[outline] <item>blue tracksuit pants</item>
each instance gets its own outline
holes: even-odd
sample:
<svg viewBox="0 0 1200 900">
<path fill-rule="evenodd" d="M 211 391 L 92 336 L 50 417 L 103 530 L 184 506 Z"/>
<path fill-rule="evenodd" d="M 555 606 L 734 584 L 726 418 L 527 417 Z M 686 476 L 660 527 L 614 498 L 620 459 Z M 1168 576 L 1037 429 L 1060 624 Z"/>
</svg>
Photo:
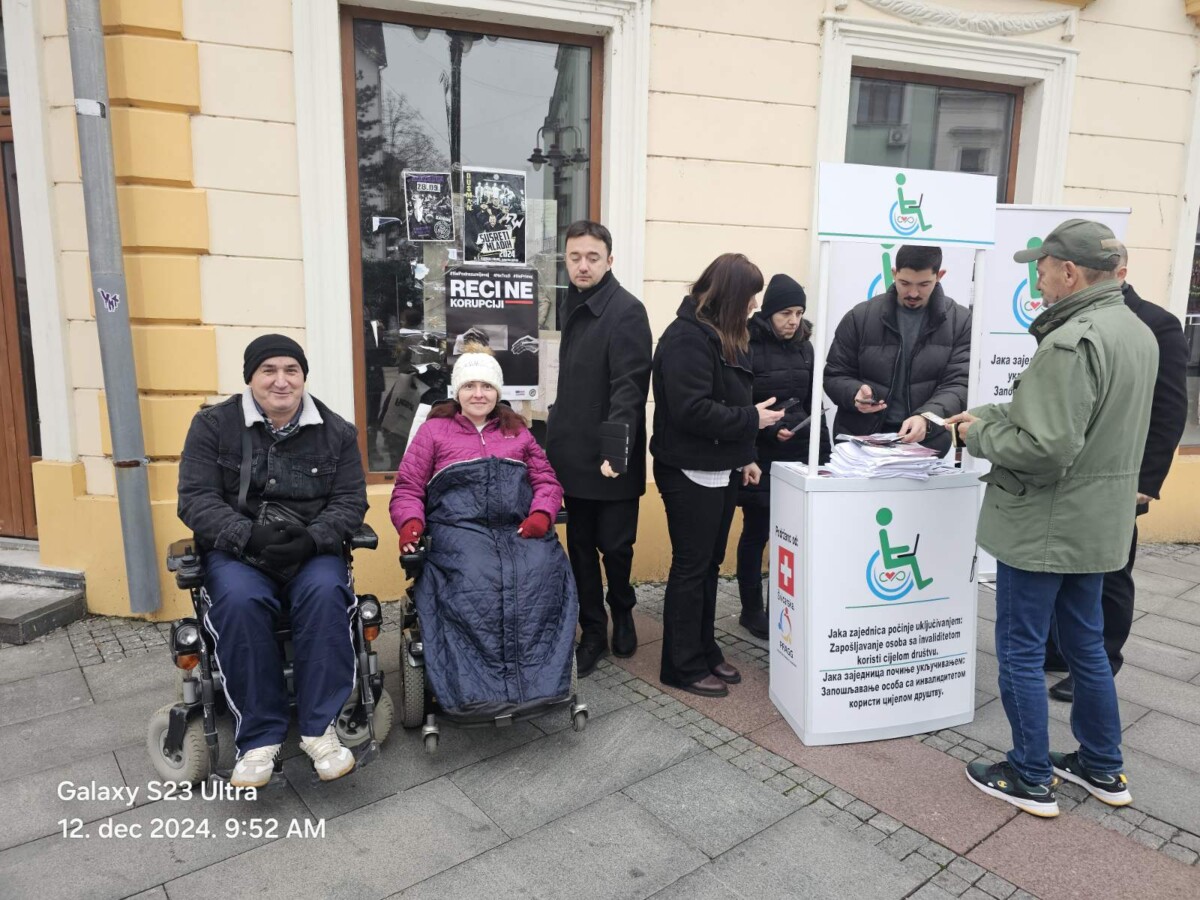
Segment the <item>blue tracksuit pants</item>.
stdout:
<svg viewBox="0 0 1200 900">
<path fill-rule="evenodd" d="M 216 660 L 225 678 L 225 692 L 236 723 L 235 742 L 239 756 L 258 747 L 284 743 L 289 723 L 289 702 L 281 652 L 273 631 L 285 603 L 290 615 L 294 653 L 294 679 L 298 723 L 301 736 L 320 736 L 336 717 L 353 689 L 356 663 L 349 616 L 357 601 L 350 587 L 347 566 L 339 555 L 319 555 L 306 562 L 292 580 L 284 586 L 223 551 L 211 551 L 205 555 L 205 587 L 211 604 L 204 624 L 214 639 Z"/>
</svg>

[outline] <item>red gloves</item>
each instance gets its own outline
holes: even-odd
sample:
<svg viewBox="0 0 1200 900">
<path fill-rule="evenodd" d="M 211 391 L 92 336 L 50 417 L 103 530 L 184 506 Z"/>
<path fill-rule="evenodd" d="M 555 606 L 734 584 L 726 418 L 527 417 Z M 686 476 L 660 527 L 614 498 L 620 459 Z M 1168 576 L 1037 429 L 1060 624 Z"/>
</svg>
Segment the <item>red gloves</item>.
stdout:
<svg viewBox="0 0 1200 900">
<path fill-rule="evenodd" d="M 408 544 L 416 544 L 424 532 L 424 524 L 419 520 L 412 518 L 403 523 L 399 530 L 399 542 L 402 548 Z"/>
<path fill-rule="evenodd" d="M 551 525 L 550 518 L 544 511 L 534 511 L 520 525 L 518 531 L 519 535 L 524 538 L 540 538 L 546 535 Z"/>
</svg>

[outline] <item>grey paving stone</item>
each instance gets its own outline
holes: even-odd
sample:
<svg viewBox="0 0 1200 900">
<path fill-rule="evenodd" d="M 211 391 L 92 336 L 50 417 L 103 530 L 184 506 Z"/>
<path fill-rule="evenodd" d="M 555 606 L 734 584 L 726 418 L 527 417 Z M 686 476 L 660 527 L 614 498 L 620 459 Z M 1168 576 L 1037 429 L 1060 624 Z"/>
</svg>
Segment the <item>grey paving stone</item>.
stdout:
<svg viewBox="0 0 1200 900">
<path fill-rule="evenodd" d="M 580 686 L 581 699 L 588 705 L 589 724 L 599 717 L 630 705 L 634 701 L 628 697 L 623 697 L 615 690 L 607 688 L 597 688 L 590 686 Z M 531 724 L 545 734 L 552 734 L 571 728 L 571 718 L 569 710 L 562 710 L 532 720 Z M 451 734 L 448 728 L 443 736 L 443 740 L 450 740 Z"/>
<path fill-rule="evenodd" d="M 798 897 L 840 900 L 853 896 L 885 900 L 907 896 L 920 882 L 918 877 L 879 849 L 806 810 L 800 810 L 656 894 L 656 900 L 725 900 L 732 896 L 769 900 Z M 781 860 L 792 859 L 802 850 L 803 865 L 788 865 L 786 875 L 780 870 Z"/>
<path fill-rule="evenodd" d="M 1006 900 L 1016 890 L 1015 886 L 993 873 L 987 872 L 976 882 L 974 887 L 997 900 Z"/>
<path fill-rule="evenodd" d="M 926 745 L 943 752 L 947 752 L 953 745 L 936 735 L 931 735 L 923 741 Z"/>
<path fill-rule="evenodd" d="M 730 744 L 723 744 L 714 748 L 713 751 L 717 756 L 725 760 L 728 760 L 738 755 L 738 751 L 733 748 Z"/>
<path fill-rule="evenodd" d="M 444 729 L 438 751 L 432 755 L 425 752 L 419 730 L 406 730 L 396 726 L 382 747 L 380 757 L 368 767 L 331 783 L 314 782 L 311 762 L 306 755 L 297 753 L 283 763 L 285 773 L 314 815 L 331 818 L 490 758 L 540 738 L 541 734 L 530 723 L 519 723 L 508 729 Z M 583 736 L 568 729 L 563 736 L 565 741 L 580 740 Z M 596 723 L 589 723 L 588 730 Z"/>
<path fill-rule="evenodd" d="M 873 807 L 860 800 L 856 800 L 846 806 L 846 811 L 849 812 L 859 819 L 865 821 L 869 819 L 876 814 L 877 810 Z"/>
<path fill-rule="evenodd" d="M 508 752 L 484 764 L 476 764 L 454 773 L 453 781 L 512 837 L 523 834 L 559 816 L 579 808 L 672 765 L 702 749 L 695 741 L 673 731 L 639 708 L 630 706 L 605 716 L 592 723 L 583 734 L 563 733 Z"/>
<path fill-rule="evenodd" d="M 1132 624 L 1131 632 L 1145 638 L 1165 644 L 1194 652 L 1200 652 L 1200 626 L 1148 613 Z"/>
<path fill-rule="evenodd" d="M 1138 594 L 1144 591 L 1163 595 L 1169 597 L 1177 597 L 1188 593 L 1196 587 L 1196 582 L 1150 571 L 1141 565 L 1135 565 L 1133 576 L 1136 590 Z"/>
<path fill-rule="evenodd" d="M 161 689 L 107 703 L 83 706 L 30 721 L 0 727 L 0 759 L 4 760 L 3 778 L 14 778 L 61 765 L 74 760 L 95 756 L 98 750 L 144 743 L 147 724 L 154 711 L 164 704 L 174 700 L 174 690 L 165 691 Z"/>
<path fill-rule="evenodd" d="M 1134 840 L 1153 850 L 1158 850 L 1166 843 L 1166 839 L 1140 829 L 1135 829 L 1129 836 Z"/>
<path fill-rule="evenodd" d="M 1123 648 L 1123 656 L 1128 664 L 1184 681 L 1190 680 L 1200 674 L 1200 653 L 1187 650 L 1135 635 L 1131 635 Z M 1177 600 L 1173 601 L 1198 609 L 1197 619 L 1200 619 L 1200 604 L 1192 604 Z M 1117 682 L 1120 686 L 1120 674 L 1118 673 Z"/>
<path fill-rule="evenodd" d="M 173 897 L 222 897 L 243 895 L 250 884 L 257 900 L 295 900 L 297 880 L 278 877 L 285 872 L 302 873 L 305 897 L 380 897 L 416 883 L 503 843 L 505 835 L 448 780 L 442 778 L 325 822 L 324 839 L 284 838 L 167 883 L 168 894 Z M 363 864 L 348 864 L 352 860 L 362 860 Z"/>
<path fill-rule="evenodd" d="M 919 853 L 936 862 L 941 866 L 947 865 L 955 858 L 956 854 L 947 848 L 932 841 L 920 848 Z"/>
<path fill-rule="evenodd" d="M 160 885 L 139 893 L 125 900 L 169 900 L 164 886 Z"/>
<path fill-rule="evenodd" d="M 1177 843 L 1186 848 L 1200 853 L 1200 839 L 1197 835 L 1184 832 L 1177 835 L 1173 838 L 1173 842 Z"/>
<path fill-rule="evenodd" d="M 970 883 L 947 869 L 941 871 L 931 879 L 931 883 L 935 885 L 955 897 L 961 896 L 970 886 Z"/>
<path fill-rule="evenodd" d="M 1192 833 L 1200 833 L 1200 803 L 1196 802 L 1196 773 L 1129 746 L 1123 746 L 1122 751 L 1135 807 L 1151 816 Z"/>
<path fill-rule="evenodd" d="M 822 795 L 832 790 L 834 785 L 818 777 L 814 777 L 803 783 L 805 787 L 814 793 Z"/>
<path fill-rule="evenodd" d="M 889 835 L 903 827 L 901 822 L 884 813 L 879 813 L 873 817 L 869 821 L 871 825 Z"/>
<path fill-rule="evenodd" d="M 957 726 L 958 730 L 988 747 L 1004 751 L 1012 747 L 1011 730 L 1000 700 L 997 699 L 978 709 L 972 722 Z M 1073 748 L 1077 746 L 1068 725 L 1054 718 L 1048 721 L 1051 748 Z"/>
<path fill-rule="evenodd" d="M 1113 814 L 1128 821 L 1136 826 L 1147 818 L 1145 813 L 1128 806 L 1114 810 Z"/>
<path fill-rule="evenodd" d="M 927 883 L 917 891 L 911 895 L 911 900 L 951 900 L 954 896 L 935 884 L 931 883 Z"/>
<path fill-rule="evenodd" d="M 1162 557 L 1150 554 L 1140 554 L 1136 562 L 1134 572 L 1136 580 L 1136 575 L 1163 575 L 1189 584 L 1193 587 L 1200 583 L 1200 565 L 1180 561 L 1167 557 Z"/>
<path fill-rule="evenodd" d="M 964 762 L 971 762 L 978 757 L 979 754 L 961 745 L 950 748 L 948 754 Z"/>
<path fill-rule="evenodd" d="M 973 886 L 960 896 L 960 900 L 992 900 L 991 895 L 988 894 L 980 890 L 976 887 Z"/>
<path fill-rule="evenodd" d="M 47 872 L 53 872 L 55 900 L 123 898 L 266 843 L 267 838 L 225 837 L 226 819 L 273 818 L 282 823 L 282 834 L 293 819 L 303 821 L 310 815 L 298 797 L 285 782 L 262 792 L 256 800 L 202 800 L 198 795 L 189 801 L 160 801 L 128 810 L 111 818 L 115 826 L 141 826 L 142 836 L 101 838 L 98 823 L 84 827 L 90 838 L 65 839 L 56 834 L 0 852 L 0 863 L 5 897 L 45 897 Z M 156 819 L 181 823 L 187 818 L 205 822 L 218 837 L 149 838 Z M 319 841 L 297 841 L 311 849 Z M 330 866 L 330 871 L 340 871 L 344 866 Z"/>
<path fill-rule="evenodd" d="M 878 844 L 888 836 L 884 833 L 866 823 L 862 823 L 851 832 L 857 837 L 873 845 Z"/>
<path fill-rule="evenodd" d="M 969 884 L 973 884 L 977 880 L 982 877 L 986 870 L 979 866 L 962 857 L 958 857 L 949 863 L 947 867 L 949 871 L 961 878 Z"/>
<path fill-rule="evenodd" d="M 1191 624 L 1200 624 L 1200 605 L 1190 591 L 1181 596 L 1170 596 L 1147 591 L 1137 591 L 1136 604 L 1138 612 L 1155 614 Z"/>
<path fill-rule="evenodd" d="M 709 753 L 701 753 L 625 788 L 624 793 L 672 829 L 685 840 L 712 858 L 795 811 L 794 802 Z"/>
<path fill-rule="evenodd" d="M 795 783 L 781 774 L 777 774 L 762 782 L 763 785 L 778 793 L 784 794 L 798 786 Z"/>
<path fill-rule="evenodd" d="M 860 820 L 844 810 L 839 810 L 832 816 L 828 817 L 829 821 L 848 831 L 855 831 L 861 824 Z"/>
<path fill-rule="evenodd" d="M 92 704 L 92 699 L 81 671 L 75 667 L 18 681 L 0 684 L 0 727 L 37 719 L 42 717 Z"/>
<path fill-rule="evenodd" d="M 930 879 L 943 870 L 937 863 L 918 853 L 910 853 L 903 861 L 905 866 L 919 877 L 923 881 Z"/>
<path fill-rule="evenodd" d="M 677 837 L 652 815 L 618 793 L 539 828 L 412 887 L 399 896 L 406 898 L 443 898 L 491 900 L 507 897 L 645 898 L 709 861 L 707 857 Z"/>
<path fill-rule="evenodd" d="M 1161 848 L 1162 852 L 1187 865 L 1193 865 L 1200 857 L 1195 851 L 1183 847 L 1174 843 L 1169 843 Z"/>
<path fill-rule="evenodd" d="M 1178 719 L 1155 712 L 1150 712 L 1124 732 L 1123 744 L 1140 749 L 1149 754 L 1200 774 L 1200 725 Z"/>
<path fill-rule="evenodd" d="M 60 631 L 22 645 L 6 647 L 0 655 L 0 684 L 8 683 L 77 667 L 77 663 L 68 636 Z"/>
<path fill-rule="evenodd" d="M 141 693 L 154 688 L 173 689 L 179 677 L 170 655 L 164 648 L 134 657 L 115 659 L 102 665 L 89 667 L 82 671 L 96 703 L 101 703 Z"/>
<path fill-rule="evenodd" d="M 843 809 L 855 800 L 853 796 L 845 791 L 835 787 L 825 794 L 825 799 L 840 809 Z"/>
<path fill-rule="evenodd" d="M 1161 837 L 1168 839 L 1173 837 L 1176 833 L 1177 829 L 1168 823 L 1149 817 L 1139 825 L 1139 828 Z"/>
<path fill-rule="evenodd" d="M 902 859 L 910 853 L 919 850 L 930 841 L 925 836 L 908 827 L 904 826 L 890 836 L 879 846 L 888 853 L 898 859 Z"/>
<path fill-rule="evenodd" d="M 126 785 L 113 753 L 105 753 L 91 758 L 74 762 L 25 777 L 0 782 L 0 808 L 8 813 L 0 817 L 0 851 L 42 837 L 61 833 L 60 820 L 78 818 L 88 822 L 124 811 L 127 807 L 124 797 L 101 800 L 60 799 L 60 785 L 64 785 L 63 796 L 79 796 L 71 790 L 78 786 L 89 787 L 93 782 L 108 789 Z"/>
<path fill-rule="evenodd" d="M 1123 835 L 1130 836 L 1136 829 L 1132 824 L 1116 817 L 1109 815 L 1100 820 L 1100 824 L 1104 827 Z"/>
<path fill-rule="evenodd" d="M 803 787 L 798 786 L 788 791 L 786 795 L 790 801 L 804 805 L 812 804 L 817 799 L 816 795 L 812 793 Z"/>
</svg>

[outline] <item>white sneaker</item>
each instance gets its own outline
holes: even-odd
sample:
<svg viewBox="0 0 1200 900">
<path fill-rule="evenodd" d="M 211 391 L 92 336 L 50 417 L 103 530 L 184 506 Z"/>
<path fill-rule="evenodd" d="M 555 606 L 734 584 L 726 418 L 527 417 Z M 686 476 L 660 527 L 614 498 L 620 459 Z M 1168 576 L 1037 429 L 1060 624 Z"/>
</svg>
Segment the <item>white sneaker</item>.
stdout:
<svg viewBox="0 0 1200 900">
<path fill-rule="evenodd" d="M 273 773 L 275 759 L 282 745 L 268 745 L 247 751 L 237 762 L 230 778 L 230 784 L 234 786 L 258 788 L 267 785 Z"/>
<path fill-rule="evenodd" d="M 315 737 L 301 736 L 300 747 L 313 761 L 315 770 L 322 781 L 329 781 L 342 777 L 354 769 L 356 761 L 350 750 L 341 745 L 336 733 L 335 727 L 331 723 L 323 735 Z"/>
</svg>

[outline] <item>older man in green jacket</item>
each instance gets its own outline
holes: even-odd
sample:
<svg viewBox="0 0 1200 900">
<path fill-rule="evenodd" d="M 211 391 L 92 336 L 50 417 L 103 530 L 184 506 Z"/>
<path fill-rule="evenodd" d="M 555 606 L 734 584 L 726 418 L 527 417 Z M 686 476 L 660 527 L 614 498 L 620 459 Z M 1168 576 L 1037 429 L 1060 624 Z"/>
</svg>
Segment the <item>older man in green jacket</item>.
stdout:
<svg viewBox="0 0 1200 900">
<path fill-rule="evenodd" d="M 1125 565 L 1134 522 L 1138 472 L 1147 431 L 1158 353 L 1154 336 L 1125 305 L 1116 274 L 1120 246 L 1106 225 L 1076 218 L 1057 226 L 1039 247 L 1016 253 L 1016 262 L 1037 261 L 1038 285 L 1048 306 L 1030 328 L 1039 349 L 1015 385 L 1012 403 L 986 405 L 946 420 L 962 435 L 971 454 L 992 462 L 978 528 L 978 544 L 998 558 L 996 642 L 1001 697 L 1013 734 L 1013 748 L 1003 763 L 971 763 L 966 774 L 979 789 L 1038 816 L 1058 815 L 1053 776 L 1076 783 L 1110 806 L 1131 803 L 1120 750 L 1121 731 L 1113 675 L 1103 646 L 1101 600 L 1103 574 Z M 1049 751 L 1047 699 L 1042 672 L 1045 643 L 1051 627 L 1076 683 L 1071 725 L 1081 749 L 1073 753 Z"/>
</svg>

